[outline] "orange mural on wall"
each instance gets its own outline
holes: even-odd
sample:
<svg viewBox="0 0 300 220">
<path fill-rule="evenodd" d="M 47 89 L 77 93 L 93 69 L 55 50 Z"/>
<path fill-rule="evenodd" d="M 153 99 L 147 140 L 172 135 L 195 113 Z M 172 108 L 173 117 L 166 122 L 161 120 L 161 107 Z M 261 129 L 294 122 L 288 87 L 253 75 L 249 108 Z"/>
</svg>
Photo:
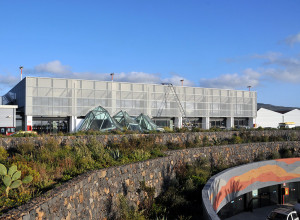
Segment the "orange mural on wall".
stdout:
<svg viewBox="0 0 300 220">
<path fill-rule="evenodd" d="M 289 173 L 283 168 L 278 165 L 265 165 L 255 169 L 253 169 L 238 176 L 233 176 L 235 177 L 230 178 L 226 185 L 222 186 L 213 200 L 213 207 L 216 212 L 222 201 L 228 196 L 233 193 L 241 191 L 245 189 L 252 184 L 258 181 L 261 182 L 271 182 L 269 181 L 278 182 L 285 181 L 293 179 L 300 177 L 300 172 L 296 169 L 292 171 L 295 173 Z M 300 161 L 300 158 L 292 158 L 290 159 L 280 159 L 275 161 L 283 162 L 287 164 L 292 164 L 296 162 Z M 211 193 L 210 200 L 211 200 L 213 196 Z"/>
<path fill-rule="evenodd" d="M 277 159 L 274 161 L 285 162 L 287 164 L 292 164 L 296 162 L 300 161 L 300 158 L 285 158 L 283 159 Z"/>
</svg>

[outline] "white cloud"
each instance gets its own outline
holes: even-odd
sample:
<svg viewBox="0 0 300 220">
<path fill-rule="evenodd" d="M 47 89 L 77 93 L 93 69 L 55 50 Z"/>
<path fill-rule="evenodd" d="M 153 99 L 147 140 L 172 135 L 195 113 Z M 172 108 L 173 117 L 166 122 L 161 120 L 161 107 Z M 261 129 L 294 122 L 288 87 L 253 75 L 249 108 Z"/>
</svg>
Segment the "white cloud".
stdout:
<svg viewBox="0 0 300 220">
<path fill-rule="evenodd" d="M 172 75 L 172 77 L 170 78 L 166 78 L 162 80 L 162 82 L 171 83 L 174 85 L 181 85 L 181 80 L 185 80 L 183 82 L 183 86 L 195 86 L 195 84 L 191 81 L 185 78 L 178 75 Z"/>
<path fill-rule="evenodd" d="M 111 79 L 110 73 L 83 72 L 72 72 L 70 67 L 66 65 L 62 65 L 60 61 L 57 60 L 37 65 L 32 70 L 28 69 L 24 72 L 31 73 L 35 75 L 43 74 L 43 75 L 60 78 L 69 78 L 80 79 L 97 80 L 110 81 Z M 162 78 L 159 73 L 155 73 L 135 72 L 127 72 L 129 73 L 122 72 L 114 74 L 114 81 L 123 82 L 147 83 L 152 84 L 159 84 L 164 82 L 171 83 L 175 85 L 181 85 L 181 79 L 184 79 L 184 86 L 194 86 L 193 82 L 185 78 L 175 74 L 168 78 Z"/>
<path fill-rule="evenodd" d="M 60 61 L 57 60 L 46 63 L 40 64 L 34 67 L 34 72 L 39 73 L 43 73 L 60 74 L 70 74 L 71 72 L 70 66 L 62 65 Z"/>
<path fill-rule="evenodd" d="M 277 69 L 274 68 L 268 68 L 270 69 L 265 69 L 263 72 L 264 75 L 267 76 L 271 77 L 271 79 L 276 80 L 283 82 L 286 82 L 296 84 L 300 83 L 300 69 L 298 68 Z"/>
<path fill-rule="evenodd" d="M 9 75 L 0 74 L 0 90 L 3 90 L 4 87 L 11 87 L 17 84 L 20 80 L 20 78 L 18 77 L 13 76 L 9 74 Z"/>
<path fill-rule="evenodd" d="M 270 66 L 267 68 L 263 68 L 260 70 L 261 74 L 273 80 L 278 80 L 282 82 L 295 83 L 300 83 L 300 58 L 299 56 L 293 57 L 284 57 L 282 54 L 278 53 L 267 53 L 269 54 L 261 55 L 255 55 L 254 58 L 261 59 L 265 61 L 264 64 L 266 66 Z"/>
<path fill-rule="evenodd" d="M 249 68 L 249 69 L 244 70 L 242 74 L 236 74 L 238 73 L 230 74 L 225 74 L 221 75 L 218 77 L 210 79 L 200 79 L 200 86 L 203 87 L 215 88 L 232 89 L 236 89 L 247 88 L 245 87 L 250 86 L 254 87 L 259 85 L 259 80 L 261 76 L 261 74 Z"/>
<path fill-rule="evenodd" d="M 114 77 L 115 81 L 126 82 L 145 83 L 150 83 L 148 84 L 154 83 L 154 84 L 158 83 L 162 83 L 161 82 L 160 74 L 155 73 L 151 74 L 152 73 L 137 72 L 133 72 L 127 73 L 121 72 L 123 73 L 116 73 Z"/>
<path fill-rule="evenodd" d="M 299 33 L 295 35 L 292 35 L 288 37 L 285 39 L 285 43 L 291 46 L 292 46 L 296 43 L 300 43 L 300 33 Z"/>
<path fill-rule="evenodd" d="M 277 60 L 278 58 L 282 56 L 282 54 L 277 52 L 268 52 L 264 54 L 256 54 L 251 57 L 251 58 L 258 59 L 263 59 L 271 61 Z"/>
</svg>

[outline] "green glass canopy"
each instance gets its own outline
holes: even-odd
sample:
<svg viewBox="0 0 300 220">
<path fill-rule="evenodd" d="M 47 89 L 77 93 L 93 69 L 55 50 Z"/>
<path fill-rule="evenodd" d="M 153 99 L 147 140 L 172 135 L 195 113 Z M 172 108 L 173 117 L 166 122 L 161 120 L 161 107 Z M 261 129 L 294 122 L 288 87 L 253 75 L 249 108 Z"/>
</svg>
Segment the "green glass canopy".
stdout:
<svg viewBox="0 0 300 220">
<path fill-rule="evenodd" d="M 140 126 L 138 122 L 129 116 L 129 114 L 125 111 L 122 110 L 112 117 L 123 127 L 125 127 L 129 130 L 135 131 L 142 132 L 143 130 Z"/>
<path fill-rule="evenodd" d="M 100 106 L 98 106 L 87 114 L 84 120 L 79 129 L 79 131 L 95 130 L 104 131 L 119 129 L 119 130 L 123 130 L 121 126 L 116 122 L 104 108 Z"/>
<path fill-rule="evenodd" d="M 156 124 L 152 121 L 148 115 L 144 115 L 142 112 L 136 119 L 136 120 L 144 131 L 149 131 L 158 130 L 158 128 Z"/>
</svg>

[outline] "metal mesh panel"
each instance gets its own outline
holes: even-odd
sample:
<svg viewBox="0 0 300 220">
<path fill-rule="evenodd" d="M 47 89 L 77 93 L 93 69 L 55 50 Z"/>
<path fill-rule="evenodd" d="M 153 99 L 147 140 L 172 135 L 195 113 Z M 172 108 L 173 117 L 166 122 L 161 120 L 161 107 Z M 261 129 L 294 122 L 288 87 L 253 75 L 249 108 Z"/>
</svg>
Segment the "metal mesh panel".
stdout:
<svg viewBox="0 0 300 220">
<path fill-rule="evenodd" d="M 26 86 L 26 115 L 63 116 L 71 116 L 69 115 L 80 116 L 85 115 L 93 108 L 100 105 L 107 109 L 109 113 L 114 113 L 119 109 L 124 109 L 131 115 L 137 115 L 143 113 L 155 116 L 162 103 L 165 99 L 166 85 L 157 85 L 111 82 L 107 82 L 84 80 L 62 79 L 40 78 L 29 77 Z M 177 94 L 186 112 L 188 117 L 256 117 L 256 98 L 257 96 L 255 92 L 228 90 L 174 86 Z M 169 93 L 162 116 L 173 117 L 181 116 L 174 95 Z"/>
</svg>

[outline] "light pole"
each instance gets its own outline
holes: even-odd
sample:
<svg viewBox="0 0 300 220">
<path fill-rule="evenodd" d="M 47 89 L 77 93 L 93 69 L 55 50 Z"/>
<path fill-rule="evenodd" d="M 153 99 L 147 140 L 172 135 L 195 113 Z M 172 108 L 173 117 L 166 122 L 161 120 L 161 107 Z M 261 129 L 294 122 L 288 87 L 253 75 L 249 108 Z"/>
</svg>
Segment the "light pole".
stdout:
<svg viewBox="0 0 300 220">
<path fill-rule="evenodd" d="M 111 81 L 113 82 L 114 73 L 109 74 L 111 75 Z"/>
<path fill-rule="evenodd" d="M 19 68 L 21 71 L 21 81 L 22 79 L 22 72 L 23 66 L 20 66 Z"/>
<path fill-rule="evenodd" d="M 184 79 L 179 80 L 181 81 L 181 85 L 183 86 Z"/>
<path fill-rule="evenodd" d="M 249 89 L 249 93 L 252 86 L 247 86 L 247 88 Z"/>
</svg>

